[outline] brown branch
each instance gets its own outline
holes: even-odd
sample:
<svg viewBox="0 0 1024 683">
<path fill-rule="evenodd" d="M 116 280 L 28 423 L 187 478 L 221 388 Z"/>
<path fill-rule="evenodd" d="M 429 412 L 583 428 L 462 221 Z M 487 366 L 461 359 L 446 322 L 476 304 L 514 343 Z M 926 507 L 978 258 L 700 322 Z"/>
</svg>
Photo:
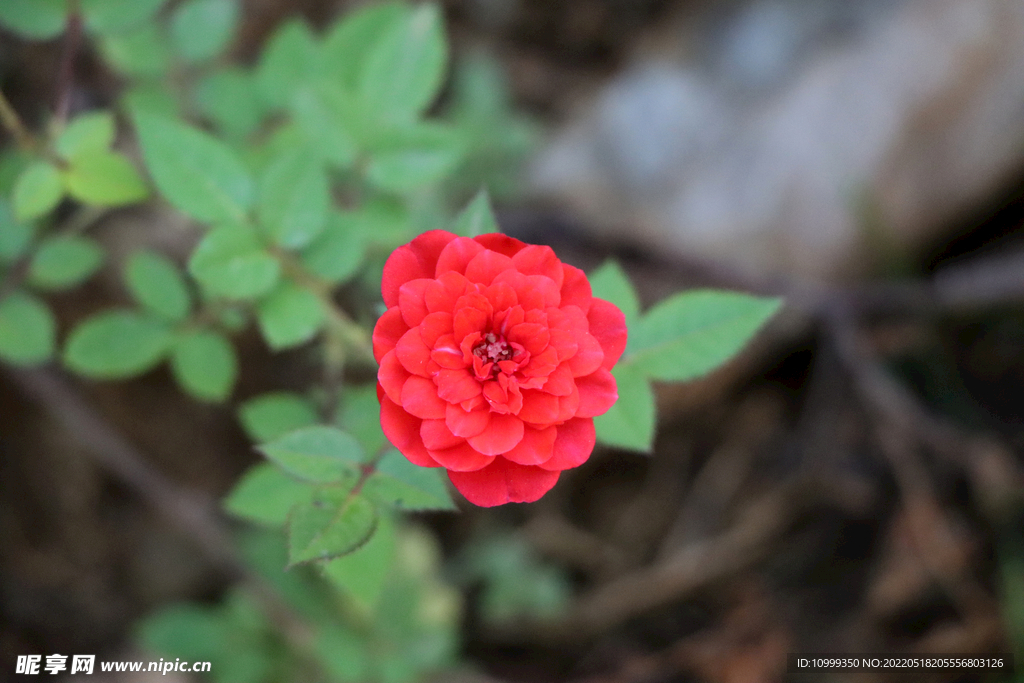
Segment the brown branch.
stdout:
<svg viewBox="0 0 1024 683">
<path fill-rule="evenodd" d="M 74 86 L 74 67 L 82 37 L 83 27 L 83 21 L 78 0 L 70 0 L 64 39 L 64 45 L 57 77 L 57 89 L 55 107 L 55 112 L 58 128 L 63 127 L 70 115 L 71 103 Z"/>
<path fill-rule="evenodd" d="M 312 630 L 277 594 L 264 579 L 250 570 L 235 552 L 233 538 L 217 513 L 217 505 L 213 499 L 177 485 L 151 466 L 140 452 L 84 400 L 82 396 L 60 374 L 52 370 L 18 370 L 3 366 L 3 372 L 21 392 L 47 412 L 84 446 L 84 450 L 95 462 L 122 481 L 171 525 L 194 540 L 201 551 L 220 571 L 242 582 L 289 641 L 302 650 L 308 650 L 313 640 Z"/>
</svg>

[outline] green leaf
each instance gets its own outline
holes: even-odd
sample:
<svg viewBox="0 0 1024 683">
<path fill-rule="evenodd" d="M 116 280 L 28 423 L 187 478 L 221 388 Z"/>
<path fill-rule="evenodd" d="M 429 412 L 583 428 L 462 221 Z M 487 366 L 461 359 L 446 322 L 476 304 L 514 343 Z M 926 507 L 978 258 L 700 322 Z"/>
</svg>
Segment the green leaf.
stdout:
<svg viewBox="0 0 1024 683">
<path fill-rule="evenodd" d="M 205 222 L 239 222 L 244 221 L 255 197 L 254 183 L 248 172 L 232 150 L 221 141 L 201 131 L 184 125 L 176 121 L 146 112 L 136 111 L 134 115 L 146 164 L 159 190 L 174 206 L 198 221 Z"/>
<path fill-rule="evenodd" d="M 347 595 L 352 597 L 366 608 L 371 608 L 378 602 L 396 555 L 397 543 L 395 524 L 390 516 L 381 516 L 375 533 L 368 542 L 356 551 L 323 564 L 321 568 L 324 576 Z"/>
<path fill-rule="evenodd" d="M 170 118 L 176 117 L 181 111 L 177 97 L 169 91 L 169 84 L 158 81 L 156 82 L 141 82 L 129 88 L 122 97 L 121 102 L 122 108 L 128 111 L 146 111 L 163 117 Z"/>
<path fill-rule="evenodd" d="M 32 223 L 28 222 L 15 220 L 12 212 L 7 202 L 0 199 L 0 263 L 12 263 L 25 254 L 32 242 L 35 232 Z"/>
<path fill-rule="evenodd" d="M 32 40 L 44 40 L 52 38 L 62 33 L 66 25 L 67 0 L 3 0 L 0 4 L 0 23 L 19 35 Z"/>
<path fill-rule="evenodd" d="M 314 293 L 285 280 L 272 293 L 258 303 L 257 310 L 257 318 L 263 337 L 274 351 L 299 345 L 313 338 L 321 327 L 325 319 L 325 314 L 322 304 Z"/>
<path fill-rule="evenodd" d="M 616 261 L 609 259 L 599 268 L 590 275 L 589 279 L 593 296 L 603 299 L 614 304 L 624 313 L 628 328 L 636 321 L 640 313 L 640 304 L 635 291 L 629 279 L 621 267 Z"/>
<path fill-rule="evenodd" d="M 155 22 L 146 22 L 134 31 L 105 36 L 100 40 L 100 50 L 106 63 L 110 64 L 123 75 L 135 77 L 160 77 L 168 71 L 171 60 L 171 53 L 165 34 Z"/>
<path fill-rule="evenodd" d="M 486 190 L 481 189 L 470 203 L 455 220 L 452 230 L 456 234 L 468 237 L 473 237 L 485 234 L 501 232 L 494 216 L 489 197 Z"/>
<path fill-rule="evenodd" d="M 29 164 L 20 174 L 13 190 L 13 205 L 15 216 L 18 220 L 31 220 L 49 213 L 60 201 L 64 193 L 64 188 L 59 170 L 49 162 L 38 160 Z"/>
<path fill-rule="evenodd" d="M 389 122 L 406 123 L 414 121 L 435 98 L 444 78 L 447 61 L 447 49 L 440 11 L 436 5 L 423 4 L 392 25 L 371 47 L 359 76 L 358 90 L 367 111 L 373 116 Z"/>
<path fill-rule="evenodd" d="M 295 92 L 291 102 L 291 111 L 296 124 L 306 140 L 308 149 L 340 170 L 348 170 L 355 163 L 357 152 L 354 131 L 357 127 L 357 118 L 349 97 L 337 90 L 323 86 L 316 89 L 306 87 L 300 88 Z"/>
<path fill-rule="evenodd" d="M 165 2 L 165 0 L 79 0 L 86 26 L 90 30 L 101 35 L 118 33 L 135 27 L 151 19 Z"/>
<path fill-rule="evenodd" d="M 322 48 L 325 70 L 337 84 L 347 91 L 354 91 L 358 84 L 359 78 L 371 49 L 380 41 L 389 30 L 393 30 L 409 17 L 410 10 L 407 6 L 393 1 L 379 4 L 362 6 L 346 14 L 328 32 L 324 38 Z"/>
<path fill-rule="evenodd" d="M 402 510 L 451 510 L 456 508 L 445 485 L 441 469 L 420 467 L 411 463 L 396 450 L 391 449 L 383 457 L 377 465 L 374 472 L 366 481 L 362 490 L 365 495 L 375 502 Z"/>
<path fill-rule="evenodd" d="M 333 284 L 338 284 L 346 281 L 355 275 L 365 256 L 364 231 L 368 227 L 365 214 L 353 212 L 338 213 L 333 211 L 328 217 L 325 230 L 301 254 L 302 263 L 310 272 Z"/>
<path fill-rule="evenodd" d="M 464 152 L 464 143 L 453 129 L 434 124 L 421 124 L 413 128 L 391 132 L 376 143 L 367 170 L 367 178 L 375 185 L 384 190 L 401 193 L 441 179 L 458 165 Z"/>
<path fill-rule="evenodd" d="M 271 442 L 260 445 L 259 450 L 290 474 L 302 480 L 314 483 L 335 483 L 354 477 L 366 456 L 361 446 L 352 436 L 337 428 L 320 425 L 314 425 L 291 432 Z"/>
<path fill-rule="evenodd" d="M 259 97 L 254 77 L 239 67 L 229 67 L 210 73 L 197 84 L 195 94 L 197 104 L 206 117 L 229 136 L 240 139 L 244 138 L 254 132 L 264 120 L 266 113 L 265 107 Z"/>
<path fill-rule="evenodd" d="M 318 419 L 315 409 L 308 400 L 298 395 L 284 392 L 272 392 L 251 399 L 242 404 L 239 413 L 239 417 L 246 432 L 255 442 L 264 442 L 273 440 L 298 429 L 314 425 Z"/>
<path fill-rule="evenodd" d="M 193 253 L 188 266 L 190 272 L 211 295 L 235 299 L 246 299 L 260 296 L 275 288 L 280 274 L 280 263 L 266 251 L 253 230 L 241 226 L 228 225 L 214 229 L 203 238 Z"/>
<path fill-rule="evenodd" d="M 50 310 L 42 301 L 31 295 L 21 291 L 15 291 L 0 301 L 0 358 L 9 363 L 20 366 L 36 365 L 45 362 L 53 353 L 56 323 Z"/>
<path fill-rule="evenodd" d="M 205 661 L 216 660 L 222 657 L 225 639 L 229 636 L 227 622 L 213 608 L 179 603 L 164 608 L 144 619 L 138 627 L 139 639 L 149 650 L 179 657 L 183 657 L 193 661 Z"/>
<path fill-rule="evenodd" d="M 376 528 L 378 520 L 376 510 L 368 500 L 360 495 L 345 494 L 344 489 L 335 490 L 325 489 L 317 493 L 311 502 L 295 505 L 289 517 L 289 566 L 307 562 L 332 559 L 356 550 L 369 540 Z"/>
<path fill-rule="evenodd" d="M 644 452 L 651 452 L 655 433 L 656 419 L 656 406 L 653 391 L 648 381 L 639 371 L 628 365 L 621 365 L 613 369 L 612 373 L 616 379 L 619 397 L 616 403 L 604 414 L 593 419 L 598 441 L 605 445 Z"/>
<path fill-rule="evenodd" d="M 173 374 L 181 387 L 192 396 L 200 401 L 220 402 L 226 399 L 230 394 L 237 376 L 237 361 L 234 349 L 229 340 L 220 333 L 208 330 L 197 330 L 183 334 L 174 345 L 171 357 L 171 366 Z"/>
<path fill-rule="evenodd" d="M 64 180 L 70 195 L 85 204 L 104 207 L 122 206 L 139 202 L 147 198 L 149 191 L 145 183 L 132 163 L 120 153 L 101 150 L 94 151 L 82 151 L 70 160 L 68 169 L 64 172 Z"/>
<path fill-rule="evenodd" d="M 101 266 L 104 258 L 104 252 L 100 245 L 90 238 L 79 236 L 55 236 L 43 240 L 30 261 L 28 276 L 29 283 L 41 289 L 60 290 L 74 287 L 88 278 Z"/>
<path fill-rule="evenodd" d="M 281 527 L 286 523 L 289 511 L 298 503 L 309 500 L 311 493 L 310 487 L 283 473 L 280 468 L 269 463 L 259 463 L 246 471 L 225 499 L 223 504 L 226 511 L 238 517 L 273 527 Z"/>
<path fill-rule="evenodd" d="M 260 199 L 257 209 L 260 222 L 277 244 L 287 249 L 296 249 L 307 245 L 321 233 L 325 226 L 331 202 L 329 182 L 324 168 L 319 163 L 311 162 L 308 150 L 299 148 L 290 150 L 270 163 L 260 178 Z"/>
<path fill-rule="evenodd" d="M 185 62 L 193 63 L 206 61 L 222 53 L 234 36 L 239 18 L 239 9 L 236 0 L 188 0 L 176 8 L 171 18 L 171 37 L 177 52 Z"/>
<path fill-rule="evenodd" d="M 60 134 L 55 143 L 55 149 L 62 158 L 69 159 L 81 153 L 104 151 L 108 150 L 114 142 L 116 131 L 114 117 L 109 111 L 97 111 L 83 114 L 74 118 Z"/>
<path fill-rule="evenodd" d="M 781 306 L 781 298 L 761 298 L 729 291 L 697 290 L 675 295 L 653 306 L 633 328 L 627 348 L 625 361 L 650 378 L 667 381 L 684 381 L 706 374 L 734 356 L 755 335 L 758 330 Z"/>
<path fill-rule="evenodd" d="M 377 453 L 386 444 L 386 439 L 381 428 L 380 419 L 380 403 L 377 396 L 375 383 L 362 386 L 346 386 L 342 399 L 340 417 L 340 424 L 350 433 L 359 440 L 367 453 Z"/>
<path fill-rule="evenodd" d="M 180 322 L 188 316 L 192 307 L 191 299 L 186 283 L 175 264 L 161 254 L 150 250 L 141 250 L 132 254 L 128 259 L 125 269 L 125 281 L 133 298 L 142 306 L 158 316 L 173 322 Z"/>
<path fill-rule="evenodd" d="M 99 379 L 117 379 L 142 374 L 160 363 L 168 353 L 173 339 L 170 329 L 165 322 L 133 311 L 109 310 L 90 317 L 71 332 L 64 351 L 64 361 L 68 368 L 84 376 Z"/>
<path fill-rule="evenodd" d="M 306 23 L 297 19 L 283 23 L 270 39 L 264 49 L 257 71 L 257 80 L 261 94 L 269 105 L 275 107 L 284 107 L 290 103 L 294 92 L 300 87 L 314 80 L 319 69 L 320 55 L 316 40 Z"/>
</svg>

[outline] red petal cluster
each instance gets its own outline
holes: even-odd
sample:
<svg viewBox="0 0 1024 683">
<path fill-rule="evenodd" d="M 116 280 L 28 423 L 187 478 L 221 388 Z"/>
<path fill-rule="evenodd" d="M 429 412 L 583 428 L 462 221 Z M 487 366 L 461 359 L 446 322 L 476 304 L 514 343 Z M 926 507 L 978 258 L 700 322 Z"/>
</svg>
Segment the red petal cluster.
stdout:
<svg viewBox="0 0 1024 683">
<path fill-rule="evenodd" d="M 453 484 L 470 502 L 482 506 L 535 501 L 554 486 L 561 471 L 585 463 L 595 444 L 593 417 L 606 412 L 619 396 L 610 370 L 625 349 L 627 334 L 623 312 L 609 302 L 594 298 L 584 272 L 561 262 L 549 247 L 530 245 L 497 233 L 469 239 L 436 229 L 397 249 L 386 262 L 381 284 L 387 310 L 376 324 L 373 335 L 374 354 L 380 365 L 378 376 L 382 427 L 389 441 L 417 466 L 445 467 Z"/>
</svg>

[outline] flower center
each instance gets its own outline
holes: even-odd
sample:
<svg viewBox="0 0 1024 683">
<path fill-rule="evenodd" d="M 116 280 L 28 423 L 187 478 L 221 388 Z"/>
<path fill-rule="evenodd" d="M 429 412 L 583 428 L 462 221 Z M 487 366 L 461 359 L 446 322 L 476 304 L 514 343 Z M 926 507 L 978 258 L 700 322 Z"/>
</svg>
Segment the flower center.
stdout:
<svg viewBox="0 0 1024 683">
<path fill-rule="evenodd" d="M 500 361 L 511 360 L 513 356 L 513 350 L 505 339 L 498 336 L 492 332 L 485 335 L 482 340 L 473 350 L 473 354 L 485 362 L 492 363 L 496 363 Z"/>
</svg>

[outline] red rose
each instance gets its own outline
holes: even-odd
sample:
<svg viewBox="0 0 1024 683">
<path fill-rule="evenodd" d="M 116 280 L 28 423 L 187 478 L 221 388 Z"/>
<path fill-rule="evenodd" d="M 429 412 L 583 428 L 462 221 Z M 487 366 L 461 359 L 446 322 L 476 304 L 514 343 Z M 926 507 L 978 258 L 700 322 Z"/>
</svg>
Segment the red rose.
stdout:
<svg viewBox="0 0 1024 683">
<path fill-rule="evenodd" d="M 530 245 L 498 233 L 469 238 L 436 229 L 395 250 L 385 264 L 382 281 L 383 300 L 388 307 L 373 331 L 374 354 L 380 365 L 378 391 L 383 431 L 392 444 L 417 466 L 445 467 L 453 484 L 470 502 L 482 506 L 535 501 L 554 486 L 561 471 L 585 463 L 595 444 L 594 416 L 604 413 L 619 398 L 611 369 L 626 347 L 627 332 L 623 313 L 611 303 L 593 297 L 584 272 L 561 262 L 549 247 Z"/>
</svg>

